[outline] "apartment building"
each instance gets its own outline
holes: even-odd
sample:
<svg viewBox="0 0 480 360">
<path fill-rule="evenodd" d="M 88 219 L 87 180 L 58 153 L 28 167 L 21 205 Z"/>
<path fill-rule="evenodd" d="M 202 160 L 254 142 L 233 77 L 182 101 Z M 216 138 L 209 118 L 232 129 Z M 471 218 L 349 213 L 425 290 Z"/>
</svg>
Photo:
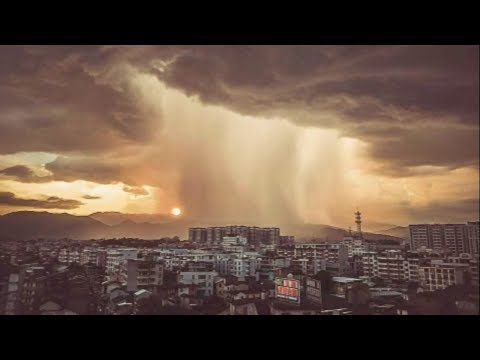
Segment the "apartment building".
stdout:
<svg viewBox="0 0 480 360">
<path fill-rule="evenodd" d="M 346 246 L 347 246 L 348 253 L 348 257 L 352 257 L 355 255 L 362 255 L 366 250 L 366 249 L 363 238 L 351 236 L 348 236 L 344 237 L 341 243 Z"/>
<path fill-rule="evenodd" d="M 164 267 L 160 262 L 151 260 L 147 258 L 148 259 L 127 259 L 127 291 L 137 291 L 142 289 L 147 290 L 153 293 L 156 293 L 157 287 L 163 285 L 163 273 Z"/>
<path fill-rule="evenodd" d="M 292 259 L 291 262 L 290 268 L 292 272 L 298 274 L 298 273 L 302 274 L 307 275 L 308 269 L 308 265 L 309 259 L 307 258 L 295 258 L 297 259 Z"/>
<path fill-rule="evenodd" d="M 293 236 L 287 236 L 283 235 L 285 236 L 279 236 L 279 246 L 289 246 L 294 245 L 295 241 L 295 237 Z"/>
<path fill-rule="evenodd" d="M 478 255 L 480 246 L 479 243 L 479 236 L 480 222 L 476 221 L 478 222 L 467 222 L 467 252 L 471 254 Z"/>
<path fill-rule="evenodd" d="M 276 252 L 278 256 L 282 256 L 284 257 L 291 258 L 295 256 L 295 246 L 293 245 L 287 245 L 289 246 L 285 246 L 277 247 Z"/>
<path fill-rule="evenodd" d="M 199 287 L 197 292 L 198 296 L 210 296 L 214 294 L 214 281 L 218 274 L 216 271 L 209 271 L 205 269 L 204 270 L 190 271 L 188 268 L 179 272 L 177 279 L 178 283 L 184 285 L 195 285 Z"/>
<path fill-rule="evenodd" d="M 106 256 L 106 272 L 109 274 L 115 274 L 119 272 L 120 270 L 120 265 L 123 258 L 122 254 L 118 252 L 115 250 L 108 250 Z"/>
<path fill-rule="evenodd" d="M 125 265 L 127 260 L 132 259 L 136 259 L 138 256 L 138 249 L 119 248 L 114 250 L 108 250 L 106 256 L 106 270 L 108 274 L 114 274 L 119 273 L 122 269 L 122 265 Z"/>
<path fill-rule="evenodd" d="M 61 263 L 69 264 L 74 263 L 80 263 L 81 252 L 79 249 L 63 248 L 59 251 L 58 257 L 58 261 Z"/>
<path fill-rule="evenodd" d="M 317 258 L 324 259 L 328 262 L 332 263 L 339 262 L 348 262 L 348 250 L 347 246 L 343 244 L 309 243 L 303 244 L 296 244 L 294 248 L 294 256 L 298 258 Z"/>
<path fill-rule="evenodd" d="M 419 281 L 418 268 L 422 260 L 417 257 L 409 257 L 397 250 L 388 250 L 381 253 L 373 252 L 365 252 L 362 257 L 363 275 L 369 277 L 376 277 L 388 280 L 409 281 Z"/>
<path fill-rule="evenodd" d="M 208 244 L 212 244 L 217 245 L 222 243 L 222 240 L 225 235 L 225 231 L 224 228 L 220 227 L 208 227 L 206 233 L 206 241 Z"/>
<path fill-rule="evenodd" d="M 222 239 L 222 244 L 223 246 L 236 245 L 244 246 L 247 245 L 248 241 L 249 240 L 245 237 L 243 236 L 224 236 Z"/>
<path fill-rule="evenodd" d="M 479 254 L 474 255 L 468 254 L 462 254 L 457 257 L 447 257 L 445 260 L 446 263 L 463 264 L 467 264 L 467 271 L 470 278 L 470 282 L 473 286 L 478 288 L 480 284 L 479 281 Z"/>
<path fill-rule="evenodd" d="M 80 264 L 84 265 L 85 264 L 91 263 L 92 264 L 97 264 L 97 250 L 91 249 L 85 249 L 81 252 L 80 257 Z"/>
<path fill-rule="evenodd" d="M 196 228 L 190 228 L 189 231 L 189 241 L 199 244 L 208 242 L 207 241 L 207 230 L 208 229 L 204 228 L 194 227 Z"/>
<path fill-rule="evenodd" d="M 479 243 L 479 222 L 469 222 L 465 224 L 421 224 L 409 225 L 410 235 L 410 244 L 412 250 L 423 248 L 438 250 L 448 250 L 453 255 L 457 256 L 463 253 L 467 253 L 474 254 L 478 253 Z"/>
<path fill-rule="evenodd" d="M 195 227 L 189 229 L 189 241 L 199 244 L 220 244 L 224 236 L 239 236 L 247 238 L 249 245 L 259 246 L 261 244 L 272 245 L 278 245 L 280 241 L 280 228 L 262 228 L 253 226 L 233 225 L 220 227 L 211 227 L 207 228 Z"/>
<path fill-rule="evenodd" d="M 9 315 L 18 314 L 31 314 L 35 312 L 43 299 L 47 282 L 45 267 L 32 265 L 23 265 L 15 272 L 10 274 L 8 286 L 8 294 L 6 302 L 5 314 Z"/>
<path fill-rule="evenodd" d="M 452 254 L 458 255 L 466 252 L 467 248 L 466 249 L 467 237 L 467 228 L 465 224 L 444 224 L 444 244 L 447 249 L 449 249 Z M 435 242 L 434 247 L 435 249 Z"/>
<path fill-rule="evenodd" d="M 231 261 L 230 266 L 230 274 L 240 278 L 244 278 L 250 276 L 255 277 L 257 269 L 257 260 L 254 258 L 240 257 L 229 260 Z"/>
<path fill-rule="evenodd" d="M 423 265 L 419 266 L 419 280 L 424 289 L 429 291 L 442 290 L 449 286 L 465 284 L 465 274 L 469 271 L 468 264 L 456 263 L 448 263 L 441 260 L 432 260 L 429 265 Z"/>
</svg>

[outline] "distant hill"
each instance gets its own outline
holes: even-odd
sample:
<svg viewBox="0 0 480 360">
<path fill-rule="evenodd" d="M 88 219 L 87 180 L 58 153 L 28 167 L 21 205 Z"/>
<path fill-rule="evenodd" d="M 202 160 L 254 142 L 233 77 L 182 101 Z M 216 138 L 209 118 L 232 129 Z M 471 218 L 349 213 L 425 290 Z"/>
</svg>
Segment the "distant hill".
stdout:
<svg viewBox="0 0 480 360">
<path fill-rule="evenodd" d="M 19 211 L 0 216 L 0 239 L 17 239 L 21 240 L 38 238 L 53 239 L 67 238 L 78 239 L 107 238 L 136 237 L 146 239 L 156 239 L 168 236 L 174 236 L 178 234 L 186 234 L 188 231 L 188 224 L 184 224 L 180 221 L 172 221 L 166 224 L 136 223 L 127 219 L 116 225 L 111 226 L 87 216 L 76 216 L 68 214 L 57 214 L 45 212 Z"/>
<path fill-rule="evenodd" d="M 384 230 L 381 231 L 382 234 L 385 234 L 393 236 L 407 240 L 410 238 L 409 232 L 409 228 L 407 227 L 397 226 L 392 228 Z"/>
<path fill-rule="evenodd" d="M 39 238 L 62 238 L 67 237 L 80 239 L 93 237 L 99 234 L 108 233 L 110 227 L 87 216 L 76 216 L 68 214 L 56 214 L 45 212 L 21 211 L 0 216 L 0 238 L 24 239 Z"/>
<path fill-rule="evenodd" d="M 127 214 L 119 212 L 97 212 L 88 216 L 103 223 L 111 226 L 116 225 L 128 220 L 137 223 L 154 223 L 154 224 L 170 222 L 175 219 L 172 215 L 164 214 Z"/>
<path fill-rule="evenodd" d="M 320 239 L 330 242 L 337 242 L 342 240 L 344 236 L 348 236 L 348 230 L 327 225 L 315 224 L 293 224 L 291 225 L 285 225 L 281 227 L 282 234 L 290 235 L 294 235 L 297 241 L 303 242 L 304 241 L 308 241 L 313 238 Z M 403 239 L 389 234 L 364 232 L 363 233 L 364 238 L 372 241 L 385 240 L 392 240 L 398 242 L 403 242 Z"/>
<path fill-rule="evenodd" d="M 76 216 L 68 214 L 56 214 L 45 212 L 20 211 L 0 216 L 0 239 L 30 239 L 39 238 L 54 239 L 65 238 L 80 239 L 103 238 L 118 238 L 127 237 L 147 239 L 158 239 L 164 237 L 178 236 L 183 239 L 187 239 L 189 227 L 200 226 L 210 226 L 216 224 L 212 221 L 207 223 L 199 220 L 170 218 L 169 222 L 158 223 L 146 222 L 138 223 L 133 219 L 142 219 L 141 216 L 117 213 L 96 213 L 91 216 Z M 298 241 L 308 241 L 314 238 L 333 242 L 338 241 L 348 234 L 347 230 L 326 225 L 314 224 L 287 224 L 279 225 L 282 235 L 294 235 Z M 401 242 L 403 239 L 386 234 L 386 235 L 366 232 L 363 237 L 372 240 L 380 240 L 387 239 Z M 166 215 L 159 215 L 158 219 L 165 219 Z M 226 225 L 223 223 L 216 223 L 220 225 Z M 103 219 L 106 223 L 98 219 Z"/>
</svg>

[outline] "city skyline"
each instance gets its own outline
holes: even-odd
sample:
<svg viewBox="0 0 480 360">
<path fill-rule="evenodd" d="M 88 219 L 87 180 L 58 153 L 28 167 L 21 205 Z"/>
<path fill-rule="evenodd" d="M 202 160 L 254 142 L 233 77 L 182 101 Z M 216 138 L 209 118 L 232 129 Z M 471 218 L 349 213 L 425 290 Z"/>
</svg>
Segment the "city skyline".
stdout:
<svg viewBox="0 0 480 360">
<path fill-rule="evenodd" d="M 413 223 L 444 223 L 472 221 L 479 219 L 479 199 L 478 46 L 1 46 L 0 52 L 0 214 L 23 210 L 58 212 L 85 215 L 100 211 L 116 211 L 126 213 L 172 214 L 182 219 L 256 221 L 262 223 L 312 223 L 346 227 L 352 224 L 352 214 L 357 206 L 371 223 L 406 225 Z"/>
</svg>

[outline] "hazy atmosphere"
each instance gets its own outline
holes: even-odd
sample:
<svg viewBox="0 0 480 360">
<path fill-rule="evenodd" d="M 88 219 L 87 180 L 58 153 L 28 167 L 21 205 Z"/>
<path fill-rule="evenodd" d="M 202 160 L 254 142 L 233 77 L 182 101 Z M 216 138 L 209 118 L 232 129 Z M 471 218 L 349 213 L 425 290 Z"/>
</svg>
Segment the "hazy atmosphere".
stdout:
<svg viewBox="0 0 480 360">
<path fill-rule="evenodd" d="M 479 51 L 477 46 L 1 46 L 0 51 L 0 214 L 23 210 L 58 212 L 82 215 L 103 211 L 143 214 L 166 214 L 209 224 L 215 221 L 260 222 L 265 224 L 306 223 L 346 227 L 353 224 L 353 213 L 358 206 L 364 215 L 366 230 L 418 222 L 463 222 L 479 218 L 479 108 L 478 77 Z"/>
</svg>

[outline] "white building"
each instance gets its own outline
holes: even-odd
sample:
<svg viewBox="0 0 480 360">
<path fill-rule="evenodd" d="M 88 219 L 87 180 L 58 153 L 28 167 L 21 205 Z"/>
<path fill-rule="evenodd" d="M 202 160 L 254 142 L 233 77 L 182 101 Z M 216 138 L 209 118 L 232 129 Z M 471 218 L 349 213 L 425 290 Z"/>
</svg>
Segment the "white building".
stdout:
<svg viewBox="0 0 480 360">
<path fill-rule="evenodd" d="M 219 274 L 215 271 L 180 271 L 177 279 L 179 284 L 190 285 L 198 285 L 198 290 L 197 294 L 200 296 L 212 296 L 214 293 L 214 278 Z"/>
<path fill-rule="evenodd" d="M 238 236 L 224 236 L 222 240 L 222 247 L 224 251 L 229 252 L 233 252 L 240 253 L 244 251 L 248 244 L 248 240 L 246 237 L 240 236 L 236 235 Z"/>
<path fill-rule="evenodd" d="M 92 264 L 97 264 L 97 250 L 93 249 L 84 249 L 80 255 L 80 264 L 84 265 L 85 264 L 91 263 Z"/>
<path fill-rule="evenodd" d="M 291 264 L 291 259 L 287 257 L 277 257 L 273 259 L 272 260 L 272 264 L 274 267 L 281 268 L 286 268 L 290 266 Z"/>
<path fill-rule="evenodd" d="M 119 248 L 107 251 L 106 260 L 106 267 L 107 273 L 112 274 L 116 274 L 120 272 L 122 268 L 126 268 L 126 264 L 127 260 L 132 259 L 136 259 L 138 256 L 138 249 Z"/>
<path fill-rule="evenodd" d="M 240 236 L 224 236 L 222 240 L 222 245 L 239 245 L 243 246 L 247 245 L 248 242 L 246 237 Z"/>
<path fill-rule="evenodd" d="M 366 250 L 366 248 L 363 239 L 361 238 L 356 237 L 352 236 L 347 236 L 342 239 L 342 244 L 347 246 L 348 251 L 348 255 L 349 257 L 353 257 L 355 255 L 362 255 Z"/>
<path fill-rule="evenodd" d="M 364 276 L 370 277 L 375 277 L 392 280 L 413 281 L 419 281 L 419 274 L 418 272 L 420 259 L 415 257 L 406 257 L 401 251 L 395 250 L 387 250 L 381 253 L 373 252 L 365 252 L 362 257 L 363 272 Z"/>
<path fill-rule="evenodd" d="M 343 244 L 309 243 L 303 244 L 296 244 L 295 247 L 294 256 L 298 258 L 304 257 L 309 258 L 319 258 L 324 259 L 328 262 L 332 263 L 337 262 L 348 262 L 348 250 L 347 246 Z"/>
<path fill-rule="evenodd" d="M 468 272 L 468 264 L 454 263 L 447 263 L 442 260 L 432 260 L 430 265 L 419 267 L 419 276 L 420 282 L 424 289 L 432 291 L 445 289 L 446 287 L 454 285 L 460 285 L 464 283 L 465 277 L 465 273 Z"/>
<path fill-rule="evenodd" d="M 77 249 L 63 248 L 59 251 L 58 260 L 59 262 L 68 264 L 75 263 L 80 263 L 80 258 L 81 254 Z"/>
<path fill-rule="evenodd" d="M 120 265 L 123 258 L 121 254 L 115 250 L 109 250 L 108 252 L 107 250 L 106 261 L 106 270 L 108 274 L 114 274 L 118 273 L 120 269 Z"/>
<path fill-rule="evenodd" d="M 230 274 L 241 278 L 249 276 L 256 276 L 257 264 L 257 260 L 253 258 L 239 257 L 241 258 L 237 258 L 231 259 L 230 268 Z"/>
</svg>

